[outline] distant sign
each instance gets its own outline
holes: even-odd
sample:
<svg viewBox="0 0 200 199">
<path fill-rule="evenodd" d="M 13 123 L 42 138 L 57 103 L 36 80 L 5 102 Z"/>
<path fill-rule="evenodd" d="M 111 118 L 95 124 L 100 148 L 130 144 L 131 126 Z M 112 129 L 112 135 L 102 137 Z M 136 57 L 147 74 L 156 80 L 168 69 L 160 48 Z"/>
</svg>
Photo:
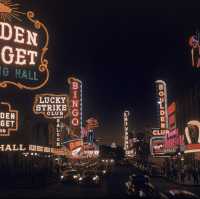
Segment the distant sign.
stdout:
<svg viewBox="0 0 200 199">
<path fill-rule="evenodd" d="M 188 122 L 186 127 L 185 128 L 185 151 L 183 152 L 188 153 L 200 152 L 200 122 L 195 120 L 193 120 Z"/>
<path fill-rule="evenodd" d="M 165 153 L 164 150 L 164 143 L 165 139 L 164 136 L 160 136 L 162 137 L 152 137 L 150 140 L 150 150 L 152 155 L 156 156 L 163 155 Z"/>
<path fill-rule="evenodd" d="M 10 132 L 13 131 L 17 131 L 18 129 L 18 111 L 14 110 L 11 109 L 11 105 L 10 104 L 5 102 L 1 102 L 0 115 L 0 136 L 10 136 Z"/>
<path fill-rule="evenodd" d="M 164 148 L 165 146 L 165 152 L 168 153 L 174 153 L 178 150 L 177 149 L 181 148 L 179 147 L 184 145 L 184 135 L 179 135 L 178 129 L 176 129 L 178 128 L 174 129 L 168 132 L 165 137 L 165 143 Z"/>
<path fill-rule="evenodd" d="M 164 136 L 170 131 L 167 129 L 152 129 L 152 135 L 155 136 Z"/>
<path fill-rule="evenodd" d="M 51 119 L 66 118 L 68 114 L 68 96 L 63 94 L 58 94 L 60 95 L 54 94 L 38 94 L 40 95 L 36 95 L 33 108 L 33 112 L 38 115 L 38 114 L 42 114 L 45 118 Z"/>
<path fill-rule="evenodd" d="M 86 120 L 86 127 L 88 130 L 92 130 L 99 127 L 99 123 L 98 123 L 97 119 L 93 118 L 90 118 Z"/>
<path fill-rule="evenodd" d="M 168 115 L 169 125 L 169 129 L 172 130 L 176 128 L 176 103 L 175 102 L 171 103 L 168 107 Z"/>
<path fill-rule="evenodd" d="M 189 45 L 191 48 L 191 54 L 192 62 L 192 66 L 198 68 L 200 67 L 200 36 L 198 32 L 197 34 L 193 35 L 189 38 Z"/>
</svg>

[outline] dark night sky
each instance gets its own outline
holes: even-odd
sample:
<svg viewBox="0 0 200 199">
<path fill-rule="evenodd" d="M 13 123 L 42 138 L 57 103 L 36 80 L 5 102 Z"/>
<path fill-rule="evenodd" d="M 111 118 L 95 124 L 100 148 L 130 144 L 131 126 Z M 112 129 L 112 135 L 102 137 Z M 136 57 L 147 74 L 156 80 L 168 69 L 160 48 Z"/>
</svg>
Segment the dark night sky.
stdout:
<svg viewBox="0 0 200 199">
<path fill-rule="evenodd" d="M 30 0 L 26 2 L 21 0 L 24 8 L 29 8 L 34 11 L 40 20 L 44 21 L 48 28 L 50 36 L 50 42 L 48 56 L 51 75 L 48 85 L 43 89 L 34 93 L 57 89 L 63 92 L 67 92 L 66 78 L 73 74 L 83 81 L 84 120 L 91 116 L 96 117 L 100 123 L 100 127 L 97 134 L 101 137 L 108 143 L 115 141 L 122 143 L 120 139 L 123 133 L 122 124 L 122 114 L 125 109 L 131 110 L 131 121 L 132 127 L 141 128 L 147 124 L 155 125 L 156 112 L 155 91 L 154 81 L 161 78 L 167 82 L 169 99 L 173 99 L 177 95 L 176 92 L 190 85 L 198 79 L 199 72 L 192 69 L 191 63 L 190 50 L 188 46 L 188 39 L 200 26 L 200 4 L 183 1 L 138 1 L 77 1 L 59 0 L 55 1 L 45 0 Z"/>
</svg>

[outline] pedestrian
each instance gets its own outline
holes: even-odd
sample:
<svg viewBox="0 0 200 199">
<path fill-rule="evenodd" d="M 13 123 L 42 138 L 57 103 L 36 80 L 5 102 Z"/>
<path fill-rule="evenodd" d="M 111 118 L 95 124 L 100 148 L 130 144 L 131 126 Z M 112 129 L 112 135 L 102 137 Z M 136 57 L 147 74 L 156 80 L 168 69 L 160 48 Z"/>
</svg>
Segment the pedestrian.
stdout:
<svg viewBox="0 0 200 199">
<path fill-rule="evenodd" d="M 181 184 L 183 184 L 185 183 L 185 171 L 183 167 L 181 170 L 180 176 L 181 182 Z"/>
<path fill-rule="evenodd" d="M 198 173 L 197 168 L 195 168 L 192 170 L 193 180 L 194 184 L 198 184 Z"/>
</svg>

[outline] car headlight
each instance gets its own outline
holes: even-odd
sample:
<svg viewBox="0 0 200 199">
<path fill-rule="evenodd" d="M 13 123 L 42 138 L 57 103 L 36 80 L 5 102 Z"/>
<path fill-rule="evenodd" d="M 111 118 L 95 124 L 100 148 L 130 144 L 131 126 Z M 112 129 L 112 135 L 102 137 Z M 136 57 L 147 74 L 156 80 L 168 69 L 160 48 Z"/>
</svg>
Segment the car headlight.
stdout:
<svg viewBox="0 0 200 199">
<path fill-rule="evenodd" d="M 82 176 L 81 178 L 80 176 L 79 181 L 83 180 Z"/>
<path fill-rule="evenodd" d="M 59 177 L 62 179 L 65 177 L 63 175 Z"/>
<path fill-rule="evenodd" d="M 93 179 L 94 181 L 98 179 L 98 176 L 97 175 L 93 177 Z"/>
<path fill-rule="evenodd" d="M 79 177 L 76 175 L 74 175 L 73 178 L 76 179 Z"/>
</svg>

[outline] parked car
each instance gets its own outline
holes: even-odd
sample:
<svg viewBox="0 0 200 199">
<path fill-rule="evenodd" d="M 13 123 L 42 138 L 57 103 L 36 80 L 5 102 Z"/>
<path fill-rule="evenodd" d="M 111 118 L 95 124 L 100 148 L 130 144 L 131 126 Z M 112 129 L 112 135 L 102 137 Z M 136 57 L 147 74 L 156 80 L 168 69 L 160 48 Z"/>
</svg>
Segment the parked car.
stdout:
<svg viewBox="0 0 200 199">
<path fill-rule="evenodd" d="M 101 179 L 99 175 L 98 175 L 96 171 L 91 170 L 89 171 L 84 171 L 81 175 L 79 179 L 79 184 L 86 185 L 100 185 L 101 181 Z"/>
<path fill-rule="evenodd" d="M 193 193 L 185 190 L 172 189 L 174 190 L 170 190 L 165 194 L 167 195 L 169 199 L 200 199 L 200 197 Z"/>
<path fill-rule="evenodd" d="M 60 177 L 61 182 L 65 183 L 64 182 L 78 183 L 79 177 L 80 179 L 80 175 L 79 171 L 75 170 L 66 170 L 64 171 L 63 171 Z"/>
</svg>

